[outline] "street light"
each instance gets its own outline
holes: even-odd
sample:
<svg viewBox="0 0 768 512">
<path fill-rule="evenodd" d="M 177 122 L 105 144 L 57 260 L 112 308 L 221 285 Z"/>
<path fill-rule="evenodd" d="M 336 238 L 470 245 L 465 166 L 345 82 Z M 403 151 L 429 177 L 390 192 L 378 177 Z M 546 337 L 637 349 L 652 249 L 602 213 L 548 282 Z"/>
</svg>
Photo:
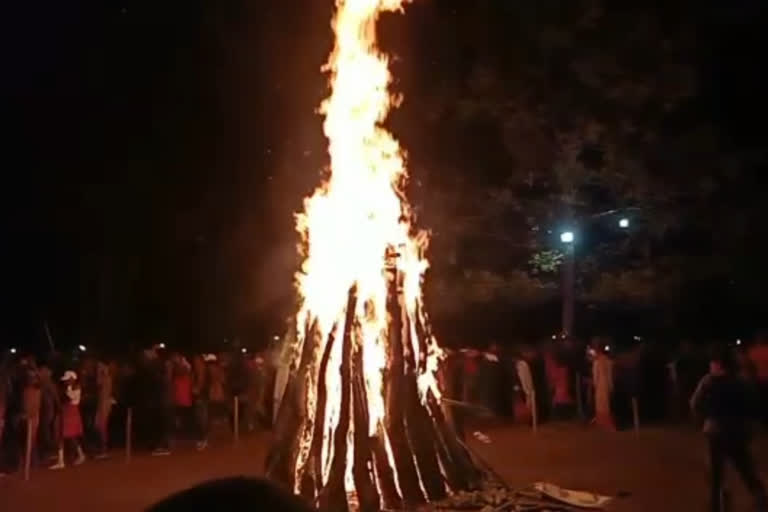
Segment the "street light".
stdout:
<svg viewBox="0 0 768 512">
<path fill-rule="evenodd" d="M 86 347 L 85 346 L 81 344 L 81 345 L 78 346 L 78 347 L 81 352 L 85 352 L 86 351 Z"/>
<path fill-rule="evenodd" d="M 618 222 L 619 227 L 623 229 L 625 229 L 629 228 L 630 222 L 628 218 L 621 218 Z"/>
<path fill-rule="evenodd" d="M 560 238 L 562 243 L 564 243 L 569 244 L 574 242 L 574 233 L 571 231 L 565 231 L 560 234 Z"/>
<path fill-rule="evenodd" d="M 10 352 L 11 354 L 15 354 L 17 353 L 17 349 L 15 347 L 11 347 L 13 348 L 10 348 Z"/>
</svg>

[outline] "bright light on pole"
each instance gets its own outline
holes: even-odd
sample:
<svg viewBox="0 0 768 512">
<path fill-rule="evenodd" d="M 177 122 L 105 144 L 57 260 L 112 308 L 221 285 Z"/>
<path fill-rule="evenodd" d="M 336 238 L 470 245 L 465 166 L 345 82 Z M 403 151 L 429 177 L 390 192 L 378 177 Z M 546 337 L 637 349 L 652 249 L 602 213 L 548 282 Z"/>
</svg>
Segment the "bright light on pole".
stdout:
<svg viewBox="0 0 768 512">
<path fill-rule="evenodd" d="M 79 345 L 78 347 L 81 352 L 85 352 L 86 351 L 86 347 L 83 345 Z"/>
<path fill-rule="evenodd" d="M 11 354 L 15 354 L 17 353 L 17 349 L 13 347 L 9 349 Z"/>
<path fill-rule="evenodd" d="M 573 243 L 574 239 L 574 233 L 571 231 L 564 231 L 566 232 L 562 232 L 560 236 L 561 242 L 566 243 Z"/>
<path fill-rule="evenodd" d="M 629 227 L 630 223 L 629 219 L 627 218 L 621 218 L 618 223 L 620 228 L 625 229 L 626 229 Z"/>
</svg>

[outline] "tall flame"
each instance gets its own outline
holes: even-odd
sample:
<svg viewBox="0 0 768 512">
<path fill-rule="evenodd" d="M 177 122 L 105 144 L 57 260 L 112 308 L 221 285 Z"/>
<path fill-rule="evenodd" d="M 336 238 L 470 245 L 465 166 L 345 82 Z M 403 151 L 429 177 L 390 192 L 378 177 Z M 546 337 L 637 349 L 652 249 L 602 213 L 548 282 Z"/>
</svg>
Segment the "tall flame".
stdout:
<svg viewBox="0 0 768 512">
<path fill-rule="evenodd" d="M 318 349 L 321 354 L 330 335 L 339 341 L 343 336 L 349 289 L 356 289 L 354 342 L 362 350 L 369 418 L 369 436 L 381 431 L 385 413 L 382 376 L 387 364 L 386 353 L 390 318 L 387 313 L 388 267 L 394 264 L 402 278 L 402 306 L 410 321 L 412 344 L 406 348 L 414 358 L 420 398 L 425 401 L 428 389 L 439 398 L 435 375 L 440 351 L 431 335 L 422 333 L 421 350 L 414 325 L 427 323 L 422 303 L 421 282 L 428 265 L 424 257 L 427 241 L 426 233 L 413 231 L 412 216 L 403 191 L 407 176 L 400 144 L 382 125 L 389 111 L 398 102 L 388 89 L 391 79 L 387 57 L 377 50 L 376 22 L 382 12 L 402 10 L 405 0 L 336 0 L 336 13 L 332 24 L 336 39 L 334 48 L 324 69 L 330 74 L 331 95 L 323 103 L 319 111 L 325 116 L 324 131 L 329 141 L 330 171 L 325 181 L 304 203 L 304 213 L 297 214 L 297 228 L 302 238 L 301 252 L 305 259 L 296 277 L 298 291 L 303 301 L 297 320 L 297 338 L 306 342 L 308 324 L 313 326 L 322 341 Z M 326 374 L 318 378 L 325 384 L 328 395 L 324 413 L 322 460 L 323 480 L 327 480 L 333 449 L 331 438 L 339 422 L 341 383 L 340 369 L 342 354 L 339 342 L 331 348 Z M 317 391 L 315 377 L 307 392 L 309 424 L 304 430 L 297 472 L 308 455 Z M 347 455 L 352 460 L 351 426 Z M 354 486 L 348 473 L 347 488 Z"/>
</svg>

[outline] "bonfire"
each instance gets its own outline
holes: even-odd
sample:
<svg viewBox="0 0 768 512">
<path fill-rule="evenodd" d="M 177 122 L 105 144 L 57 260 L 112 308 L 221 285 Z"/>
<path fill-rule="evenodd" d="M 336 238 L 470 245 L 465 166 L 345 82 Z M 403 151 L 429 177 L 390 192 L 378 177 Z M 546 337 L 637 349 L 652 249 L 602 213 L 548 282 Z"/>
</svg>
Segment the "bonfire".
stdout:
<svg viewBox="0 0 768 512">
<path fill-rule="evenodd" d="M 386 56 L 377 49 L 376 23 L 382 12 L 402 12 L 405 0 L 337 0 L 333 23 L 335 46 L 324 69 L 330 76 L 331 93 L 320 108 L 329 145 L 330 166 L 324 181 L 304 204 L 304 211 L 296 217 L 303 263 L 295 279 L 302 306 L 297 314 L 290 375 L 277 418 L 275 442 L 268 460 L 267 475 L 298 492 L 323 510 L 358 510 L 413 509 L 445 499 L 448 495 L 480 487 L 485 477 L 443 415 L 437 375 L 442 353 L 430 328 L 422 297 L 422 282 L 429 263 L 426 259 L 427 233 L 414 229 L 412 213 L 403 191 L 407 177 L 403 153 L 397 140 L 382 125 L 389 111 L 398 102 L 389 89 L 391 77 Z"/>
</svg>

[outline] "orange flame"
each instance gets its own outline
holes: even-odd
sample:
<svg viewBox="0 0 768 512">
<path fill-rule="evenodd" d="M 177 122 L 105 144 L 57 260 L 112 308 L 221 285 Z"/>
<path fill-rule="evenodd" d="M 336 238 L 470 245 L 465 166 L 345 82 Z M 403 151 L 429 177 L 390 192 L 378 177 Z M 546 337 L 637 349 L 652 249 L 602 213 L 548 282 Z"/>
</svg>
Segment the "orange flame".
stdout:
<svg viewBox="0 0 768 512">
<path fill-rule="evenodd" d="M 337 340 L 342 339 L 349 290 L 354 286 L 357 294 L 354 341 L 362 350 L 369 415 L 369 436 L 381 431 L 385 413 L 382 376 L 386 366 L 387 333 L 389 320 L 386 307 L 388 284 L 387 255 L 395 250 L 398 254 L 395 264 L 403 280 L 403 309 L 410 318 L 412 346 L 408 347 L 414 357 L 420 396 L 425 401 L 428 389 L 439 398 L 435 374 L 441 351 L 430 334 L 423 341 L 426 351 L 420 350 L 414 325 L 426 321 L 423 311 L 421 284 L 429 262 L 423 257 L 428 242 L 425 232 L 414 233 L 411 222 L 412 215 L 403 191 L 407 175 L 399 142 L 381 125 L 397 100 L 388 89 L 391 79 L 387 57 L 377 50 L 376 23 L 382 12 L 402 10 L 405 0 L 336 0 L 336 13 L 332 24 L 337 41 L 324 70 L 330 73 L 331 95 L 323 103 L 319 111 L 325 116 L 324 131 L 329 141 L 330 171 L 328 178 L 304 203 L 304 212 L 297 215 L 297 229 L 302 238 L 301 252 L 305 259 L 296 277 L 297 288 L 303 300 L 297 319 L 297 333 L 300 341 L 313 334 L 305 332 L 308 320 L 316 321 L 321 351 L 332 332 Z M 320 377 L 328 392 L 324 417 L 322 455 L 323 483 L 327 482 L 333 451 L 332 434 L 338 425 L 342 382 L 340 372 L 342 354 L 340 342 L 332 347 L 326 375 Z M 308 389 L 308 419 L 303 434 L 297 472 L 306 460 L 311 442 L 316 390 Z M 353 491 L 351 472 L 353 448 L 351 427 L 348 444 L 347 489 Z"/>
</svg>

